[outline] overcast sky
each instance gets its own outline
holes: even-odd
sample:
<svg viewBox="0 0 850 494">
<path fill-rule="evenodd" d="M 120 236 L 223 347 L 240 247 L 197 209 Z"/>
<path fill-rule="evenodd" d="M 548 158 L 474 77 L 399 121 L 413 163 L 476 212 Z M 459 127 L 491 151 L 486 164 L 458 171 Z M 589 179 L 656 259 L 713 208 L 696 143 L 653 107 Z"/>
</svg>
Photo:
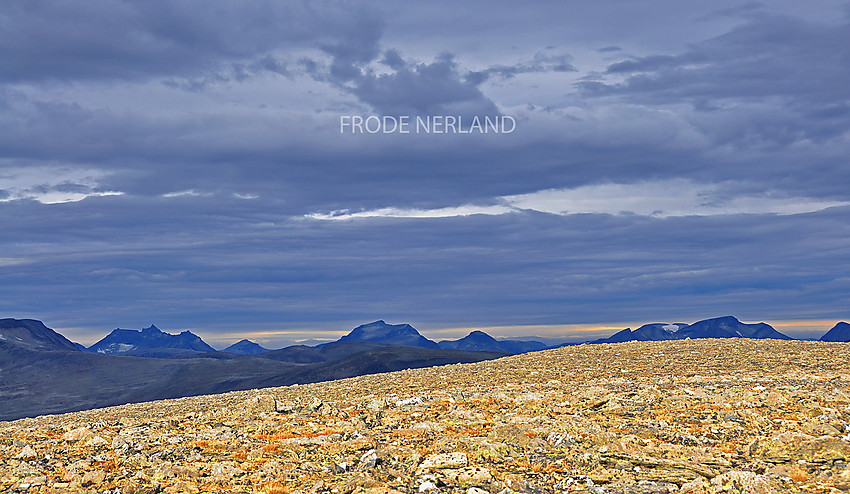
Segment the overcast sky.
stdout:
<svg viewBox="0 0 850 494">
<path fill-rule="evenodd" d="M 477 327 L 498 335 L 533 334 L 582 337 L 648 322 L 687 322 L 730 314 L 751 322 L 766 321 L 791 334 L 821 333 L 850 314 L 850 8 L 847 1 L 620 1 L 455 2 L 77 1 L 6 0 L 0 11 L 0 317 L 37 318 L 76 341 L 91 344 L 115 327 L 138 329 L 153 323 L 169 332 L 191 329 L 219 348 L 244 336 L 273 347 L 306 337 L 334 337 L 373 319 L 410 323 L 432 338 L 460 336 Z M 512 134 L 340 134 L 340 116 L 510 116 L 518 123 Z"/>
</svg>

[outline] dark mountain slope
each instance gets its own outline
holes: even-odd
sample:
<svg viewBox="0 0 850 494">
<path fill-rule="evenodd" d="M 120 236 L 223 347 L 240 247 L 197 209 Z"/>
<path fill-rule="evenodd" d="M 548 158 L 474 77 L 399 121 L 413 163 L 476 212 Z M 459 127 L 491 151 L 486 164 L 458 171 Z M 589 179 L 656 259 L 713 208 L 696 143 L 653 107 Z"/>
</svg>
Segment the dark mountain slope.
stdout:
<svg viewBox="0 0 850 494">
<path fill-rule="evenodd" d="M 838 323 L 819 339 L 820 341 L 833 342 L 850 342 L 850 324 L 842 321 Z"/>
<path fill-rule="evenodd" d="M 214 353 L 199 354 L 195 357 L 167 358 L 147 358 L 74 351 L 37 351 L 0 341 L 0 420 L 88 409 L 120 404 L 270 386 L 277 386 L 333 379 L 393 370 L 461 362 L 471 362 L 495 358 L 504 354 L 426 349 L 415 347 L 390 346 L 366 342 L 339 343 L 324 349 L 309 348 L 307 352 L 282 353 L 277 356 L 291 359 L 293 355 L 302 355 L 302 360 L 321 359 L 308 365 L 261 357 L 269 353 L 254 356 Z"/>
<path fill-rule="evenodd" d="M 438 348 L 438 344 L 422 336 L 418 331 L 408 324 L 401 324 L 391 325 L 381 320 L 371 323 L 362 325 L 357 327 L 348 334 L 340 338 L 339 342 L 348 341 L 364 341 L 398 345 L 412 346 L 424 348 Z"/>
<path fill-rule="evenodd" d="M 45 326 L 41 321 L 30 319 L 20 319 L 6 318 L 0 320 L 0 341 L 32 350 L 62 350 L 79 351 L 78 347 L 72 342 L 60 334 Z"/>
<path fill-rule="evenodd" d="M 682 329 L 688 325 L 681 323 L 672 324 L 660 323 L 653 323 L 644 325 L 633 331 L 628 328 L 618 332 L 607 338 L 595 340 L 590 343 L 615 343 L 629 341 L 661 341 L 666 340 L 679 339 L 678 334 Z"/>
<path fill-rule="evenodd" d="M 162 331 L 152 324 L 150 327 L 140 330 L 115 329 L 108 335 L 90 347 L 87 351 L 114 355 L 123 354 L 139 350 L 160 349 L 174 349 L 189 350 L 199 352 L 216 352 L 213 348 L 208 345 L 199 337 L 189 331 L 185 331 L 177 335 L 170 334 Z"/>
<path fill-rule="evenodd" d="M 433 349 L 427 349 L 405 346 L 389 346 L 382 348 L 359 352 L 322 363 L 297 368 L 289 378 L 289 383 L 307 383 L 341 379 L 361 375 L 396 371 L 411 368 L 418 368 L 459 363 L 468 363 L 494 359 L 508 355 L 504 353 Z M 280 384 L 271 384 L 271 379 L 257 384 L 264 387 Z"/>
<path fill-rule="evenodd" d="M 675 335 L 679 338 L 733 338 L 738 337 L 760 339 L 777 339 L 790 340 L 790 337 L 779 332 L 769 325 L 765 323 L 749 324 L 743 323 L 733 316 L 727 316 L 703 320 L 690 325 L 678 331 Z"/>
<path fill-rule="evenodd" d="M 244 339 L 237 342 L 220 351 L 227 353 L 230 353 L 246 355 L 253 355 L 268 352 L 270 350 L 263 347 L 256 343 L 246 339 Z"/>
<path fill-rule="evenodd" d="M 549 348 L 550 346 L 540 341 L 532 340 L 497 340 L 508 353 L 517 354 L 543 350 Z"/>
<path fill-rule="evenodd" d="M 506 349 L 499 341 L 482 331 L 472 331 L 466 336 L 457 340 L 445 340 L 438 343 L 439 347 L 443 349 L 467 350 L 476 351 L 486 351 L 510 353 Z"/>
<path fill-rule="evenodd" d="M 669 324 L 663 323 L 655 323 L 642 326 L 636 330 L 624 329 L 607 338 L 595 340 L 590 343 L 614 343 L 630 341 L 655 341 L 672 340 L 689 338 L 693 339 L 702 338 L 742 338 L 765 339 L 779 339 L 788 340 L 793 339 L 765 323 L 749 324 L 743 323 L 733 316 L 725 316 L 717 318 L 706 319 L 689 325 L 682 323 Z"/>
<path fill-rule="evenodd" d="M 284 348 L 257 355 L 257 357 L 270 359 L 285 362 L 305 364 L 323 362 L 340 358 L 356 353 L 361 352 L 381 349 L 392 345 L 383 343 L 359 341 L 338 341 L 315 347 L 301 345 L 297 345 Z"/>
</svg>

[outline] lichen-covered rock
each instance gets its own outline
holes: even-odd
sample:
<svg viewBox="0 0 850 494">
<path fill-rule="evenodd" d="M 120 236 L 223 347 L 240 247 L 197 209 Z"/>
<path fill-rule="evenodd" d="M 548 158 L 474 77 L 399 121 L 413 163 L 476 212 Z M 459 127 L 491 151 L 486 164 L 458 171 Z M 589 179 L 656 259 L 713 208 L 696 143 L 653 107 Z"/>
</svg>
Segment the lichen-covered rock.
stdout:
<svg viewBox="0 0 850 494">
<path fill-rule="evenodd" d="M 67 432 L 61 436 L 61 440 L 66 441 L 78 441 L 85 440 L 95 435 L 91 430 L 86 427 L 78 427 L 78 428 L 71 430 Z"/>
<path fill-rule="evenodd" d="M 716 477 L 711 480 L 711 484 L 708 490 L 710 494 L 730 493 L 741 494 L 773 494 L 778 491 L 771 486 L 766 477 L 752 472 L 735 471 L 731 471 Z"/>
<path fill-rule="evenodd" d="M 850 491 L 850 468 L 845 468 L 833 476 L 834 487 L 841 490 L 846 491 Z"/>
<path fill-rule="evenodd" d="M 466 466 L 468 462 L 467 454 L 463 452 L 454 452 L 452 453 L 447 453 L 430 455 L 425 458 L 419 466 L 419 470 L 430 470 L 449 469 L 460 468 Z"/>
<path fill-rule="evenodd" d="M 83 485 L 92 484 L 100 484 L 105 478 L 107 474 L 103 471 L 98 469 L 96 470 L 91 470 L 85 473 L 82 478 L 81 482 Z"/>
<path fill-rule="evenodd" d="M 18 454 L 13 457 L 16 459 L 22 459 L 27 460 L 36 459 L 37 453 L 30 445 L 26 445 Z"/>
</svg>

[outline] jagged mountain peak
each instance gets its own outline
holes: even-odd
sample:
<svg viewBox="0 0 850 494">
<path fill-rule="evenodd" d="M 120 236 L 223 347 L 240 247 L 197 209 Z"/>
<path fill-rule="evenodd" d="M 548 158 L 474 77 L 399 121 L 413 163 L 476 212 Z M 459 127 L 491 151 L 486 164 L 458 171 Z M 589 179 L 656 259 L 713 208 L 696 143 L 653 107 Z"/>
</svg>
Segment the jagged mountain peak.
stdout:
<svg viewBox="0 0 850 494">
<path fill-rule="evenodd" d="M 91 352 L 114 354 L 125 354 L 142 350 L 157 349 L 176 349 L 200 352 L 216 352 L 213 348 L 207 344 L 198 336 L 187 330 L 175 335 L 163 331 L 153 325 L 139 330 L 115 329 L 107 336 L 87 349 Z"/>
</svg>

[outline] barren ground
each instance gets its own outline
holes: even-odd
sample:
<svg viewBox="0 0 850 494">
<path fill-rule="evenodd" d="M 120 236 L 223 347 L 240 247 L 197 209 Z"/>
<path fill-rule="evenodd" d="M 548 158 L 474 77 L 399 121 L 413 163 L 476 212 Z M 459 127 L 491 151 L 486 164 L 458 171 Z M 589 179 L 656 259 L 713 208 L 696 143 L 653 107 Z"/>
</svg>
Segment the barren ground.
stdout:
<svg viewBox="0 0 850 494">
<path fill-rule="evenodd" d="M 145 403 L 0 423 L 0 492 L 265 492 L 387 492 L 538 493 L 583 492 L 657 493 L 674 492 L 846 492 L 850 486 L 850 344 L 736 339 L 583 345 L 476 363 L 403 371 L 308 385 L 253 390 Z"/>
</svg>

